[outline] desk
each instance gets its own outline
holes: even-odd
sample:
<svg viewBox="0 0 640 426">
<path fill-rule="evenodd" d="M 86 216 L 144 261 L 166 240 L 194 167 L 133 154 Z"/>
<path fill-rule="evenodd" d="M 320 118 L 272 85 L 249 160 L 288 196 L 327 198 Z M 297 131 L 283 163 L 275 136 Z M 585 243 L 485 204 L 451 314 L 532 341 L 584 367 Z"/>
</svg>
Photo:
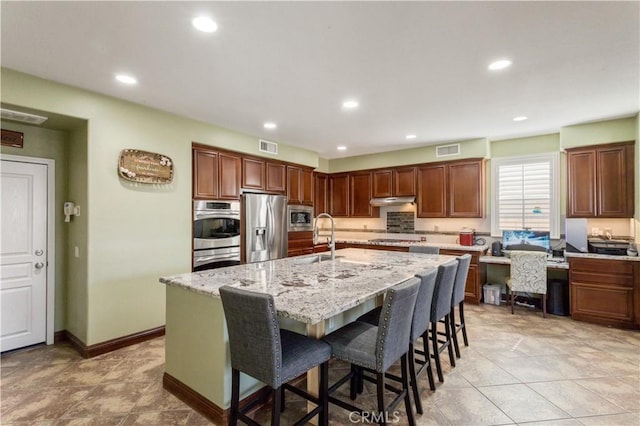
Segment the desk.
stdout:
<svg viewBox="0 0 640 426">
<path fill-rule="evenodd" d="M 478 259 L 480 263 L 489 264 L 510 265 L 511 261 L 508 257 L 500 256 L 482 256 Z M 547 260 L 547 269 L 560 269 L 569 270 L 569 264 L 566 260 L 562 261 L 551 260 Z"/>
</svg>

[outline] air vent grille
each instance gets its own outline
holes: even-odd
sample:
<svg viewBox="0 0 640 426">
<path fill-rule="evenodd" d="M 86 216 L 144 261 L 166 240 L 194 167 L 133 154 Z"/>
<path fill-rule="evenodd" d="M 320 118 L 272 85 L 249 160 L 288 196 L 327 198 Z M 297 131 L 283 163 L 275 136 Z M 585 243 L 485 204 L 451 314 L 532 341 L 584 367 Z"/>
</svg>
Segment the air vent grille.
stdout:
<svg viewBox="0 0 640 426">
<path fill-rule="evenodd" d="M 39 125 L 45 122 L 49 118 L 42 116 L 16 111 L 3 108 L 0 111 L 0 118 L 7 120 L 11 120 L 26 123 Z"/>
<path fill-rule="evenodd" d="M 259 142 L 259 151 L 272 154 L 277 154 L 278 152 L 278 147 L 277 143 L 265 140 L 260 139 Z"/>
<path fill-rule="evenodd" d="M 447 145 L 437 146 L 436 149 L 436 157 L 444 157 L 448 156 L 459 155 L 460 153 L 460 144 L 450 144 L 452 145 Z"/>
</svg>

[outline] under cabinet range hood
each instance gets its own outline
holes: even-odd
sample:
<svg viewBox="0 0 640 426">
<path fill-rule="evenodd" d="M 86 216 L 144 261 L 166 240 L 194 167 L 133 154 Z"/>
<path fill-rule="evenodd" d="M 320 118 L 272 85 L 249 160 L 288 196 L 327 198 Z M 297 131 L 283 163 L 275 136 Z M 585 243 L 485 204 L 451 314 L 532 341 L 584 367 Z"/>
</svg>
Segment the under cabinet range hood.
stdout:
<svg viewBox="0 0 640 426">
<path fill-rule="evenodd" d="M 377 207 L 382 206 L 389 206 L 409 204 L 415 204 L 415 196 L 405 196 L 403 197 L 391 197 L 373 198 L 370 200 L 370 204 Z"/>
</svg>

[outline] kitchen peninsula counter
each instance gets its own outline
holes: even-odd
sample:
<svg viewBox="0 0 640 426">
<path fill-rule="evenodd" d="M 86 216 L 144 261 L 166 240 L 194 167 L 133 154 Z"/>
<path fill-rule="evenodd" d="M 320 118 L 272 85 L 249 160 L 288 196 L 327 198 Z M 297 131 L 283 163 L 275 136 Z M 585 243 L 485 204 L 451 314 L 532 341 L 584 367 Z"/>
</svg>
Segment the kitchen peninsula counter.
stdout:
<svg viewBox="0 0 640 426">
<path fill-rule="evenodd" d="M 317 260 L 319 255 L 309 255 L 164 277 L 159 280 L 166 285 L 166 330 L 164 387 L 217 422 L 224 422 L 231 395 L 230 364 L 226 326 L 219 291 L 220 286 L 228 285 L 273 295 L 282 327 L 317 337 L 353 320 L 376 305 L 376 298 L 392 286 L 424 270 L 433 268 L 456 258 L 452 256 L 419 254 L 350 248 L 336 251 L 336 260 Z M 241 382 L 241 398 L 245 398 L 264 385 L 243 374 Z M 330 253 L 323 253 L 326 259 Z"/>
</svg>

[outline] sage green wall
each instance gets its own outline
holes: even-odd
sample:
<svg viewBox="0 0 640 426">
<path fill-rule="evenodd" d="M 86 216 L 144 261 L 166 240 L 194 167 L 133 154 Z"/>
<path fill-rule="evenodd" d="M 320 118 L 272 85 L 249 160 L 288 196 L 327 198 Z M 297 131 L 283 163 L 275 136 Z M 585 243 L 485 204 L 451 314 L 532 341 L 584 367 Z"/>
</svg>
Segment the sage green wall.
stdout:
<svg viewBox="0 0 640 426">
<path fill-rule="evenodd" d="M 63 205 L 67 198 L 68 191 L 67 186 L 68 152 L 69 136 L 68 132 L 46 129 L 46 128 L 24 125 L 3 120 L 2 125 L 3 129 L 21 132 L 24 134 L 24 143 L 22 149 L 5 146 L 0 146 L 0 153 L 5 154 L 43 158 L 55 160 L 55 277 L 55 310 L 54 327 L 55 331 L 65 330 L 66 325 L 65 319 L 67 291 L 67 267 L 66 263 L 67 251 L 67 225 L 64 221 Z"/>
<path fill-rule="evenodd" d="M 574 125 L 561 128 L 560 133 L 560 147 L 564 149 L 581 146 L 636 140 L 637 132 L 637 114 L 636 116 L 622 119 L 610 120 Z"/>
<path fill-rule="evenodd" d="M 636 122 L 636 137 L 635 154 L 636 158 L 635 165 L 635 172 L 636 173 L 635 182 L 635 241 L 638 248 L 640 249 L 640 114 L 635 116 Z"/>
<path fill-rule="evenodd" d="M 460 155 L 444 157 L 436 157 L 436 145 L 365 155 L 329 160 L 329 172 L 331 173 L 397 166 L 441 161 L 445 161 L 469 158 L 489 157 L 489 144 L 486 138 L 470 140 L 458 142 L 442 143 L 437 145 L 447 145 L 456 143 L 460 143 Z"/>
<path fill-rule="evenodd" d="M 491 157 L 502 157 L 539 154 L 543 153 L 556 152 L 560 151 L 560 134 L 551 134 L 529 137 L 495 141 L 491 141 Z"/>
<path fill-rule="evenodd" d="M 87 199 L 82 211 L 88 227 L 84 235 L 75 235 L 72 245 L 79 245 L 81 258 L 69 260 L 79 281 L 74 296 L 73 326 L 82 342 L 89 345 L 160 326 L 165 324 L 165 295 L 163 286 L 158 281 L 159 276 L 185 272 L 191 270 L 191 142 L 195 142 L 258 155 L 257 138 L 116 99 L 34 77 L 2 68 L 2 101 L 9 104 L 89 120 L 85 142 L 87 155 L 78 152 L 73 155 L 86 156 L 86 175 L 80 166 L 74 181 L 76 192 L 83 192 L 81 180 L 85 179 Z M 172 158 L 174 163 L 174 181 L 167 185 L 146 185 L 128 182 L 118 178 L 116 166 L 119 152 L 127 147 L 162 153 Z M 279 160 L 294 162 L 315 167 L 318 161 L 316 153 L 279 144 Z M 82 306 L 83 292 L 86 288 L 86 306 Z M 81 326 L 86 311 L 86 332 Z M 86 267 L 86 284 L 80 283 Z"/>
</svg>

